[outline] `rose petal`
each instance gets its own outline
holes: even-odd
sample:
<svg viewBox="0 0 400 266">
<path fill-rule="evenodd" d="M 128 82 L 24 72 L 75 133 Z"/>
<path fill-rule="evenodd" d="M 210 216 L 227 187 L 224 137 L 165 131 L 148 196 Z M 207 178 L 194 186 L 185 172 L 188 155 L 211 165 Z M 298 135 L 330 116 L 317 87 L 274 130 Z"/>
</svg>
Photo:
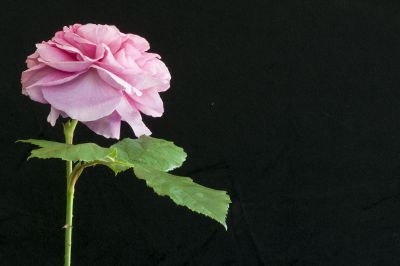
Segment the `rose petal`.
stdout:
<svg viewBox="0 0 400 266">
<path fill-rule="evenodd" d="M 127 34 L 129 39 L 128 41 L 130 41 L 133 43 L 134 47 L 138 48 L 141 52 L 142 52 L 146 51 L 150 49 L 150 46 L 146 39 L 143 38 L 143 37 L 133 34 Z"/>
<path fill-rule="evenodd" d="M 143 53 L 137 48 L 135 47 L 133 43 L 125 42 L 123 45 L 126 55 L 134 60 L 135 60 L 141 57 Z"/>
<path fill-rule="evenodd" d="M 131 93 L 133 93 L 137 95 L 142 95 L 142 92 L 130 85 L 130 84 L 111 72 L 100 67 L 95 65 L 91 67 L 97 69 L 99 76 L 106 82 L 111 86 L 117 89 L 119 89 L 125 91 L 130 94 Z"/>
<path fill-rule="evenodd" d="M 47 118 L 47 121 L 53 126 L 55 126 L 56 121 L 58 118 L 60 114 L 60 111 L 56 109 L 53 107 L 52 106 L 49 114 Z"/>
<path fill-rule="evenodd" d="M 40 64 L 37 59 L 38 59 L 39 55 L 36 50 L 35 52 L 27 57 L 26 62 L 28 68 L 31 68 L 39 64 Z"/>
<path fill-rule="evenodd" d="M 114 54 L 120 47 L 122 35 L 119 31 L 115 26 L 106 25 L 86 24 L 87 25 L 80 26 L 77 30 L 77 34 L 85 39 L 97 44 L 104 44 L 108 46 Z"/>
<path fill-rule="evenodd" d="M 31 85 L 38 80 L 44 77 L 49 72 L 43 72 L 43 69 L 46 68 L 46 65 L 42 63 L 38 65 L 36 65 L 22 72 L 21 78 L 21 82 L 23 87 L 27 87 Z"/>
<path fill-rule="evenodd" d="M 89 68 L 92 63 L 92 62 L 77 61 L 71 62 L 53 62 L 45 61 L 40 58 L 39 57 L 38 61 L 46 64 L 47 65 L 59 70 L 69 72 L 76 72 L 83 71 Z"/>
<path fill-rule="evenodd" d="M 82 121 L 92 121 L 110 115 L 118 105 L 122 97 L 122 92 L 114 89 L 100 78 L 99 77 L 96 70 L 90 70 L 69 82 L 59 85 L 44 87 L 42 89 L 44 98 L 53 106 L 57 109 L 66 113 L 70 117 Z"/>
<path fill-rule="evenodd" d="M 28 96 L 34 101 L 40 102 L 41 103 L 46 104 L 48 103 L 46 99 L 44 98 L 42 90 L 40 87 L 33 87 L 28 89 L 24 88 L 22 91 L 23 94 Z"/>
<path fill-rule="evenodd" d="M 110 50 L 107 46 L 103 45 L 103 48 L 105 52 L 105 54 L 102 59 L 98 62 L 97 61 L 97 65 L 101 66 L 101 67 L 110 71 L 116 74 L 117 74 L 123 71 L 125 69 L 124 68 L 116 59 Z"/>
<path fill-rule="evenodd" d="M 91 58 L 95 58 L 96 56 L 97 45 L 83 38 L 74 32 L 72 31 L 66 30 L 68 31 L 65 31 L 63 36 L 64 40 L 65 40 L 74 47 L 78 48 L 81 51 L 87 56 Z"/>
<path fill-rule="evenodd" d="M 127 98 L 123 97 L 120 103 L 116 109 L 116 110 L 119 114 L 120 115 L 122 120 L 127 122 L 133 130 L 135 135 L 135 136 L 139 137 L 142 135 L 151 135 L 151 131 L 147 128 L 145 124 L 143 123 L 142 118 L 140 113 L 134 105 L 129 102 Z"/>
<path fill-rule="evenodd" d="M 143 67 L 145 63 L 149 61 L 150 60 L 157 59 L 161 58 L 160 55 L 153 53 L 145 53 L 139 58 L 138 58 L 135 60 L 137 64 L 141 67 Z"/>
<path fill-rule="evenodd" d="M 50 86 L 59 85 L 67 82 L 72 80 L 85 72 L 74 73 L 72 74 L 69 72 L 63 72 L 59 71 L 49 70 L 47 75 L 43 76 L 43 77 L 25 88 L 29 89 L 36 86 Z"/>
<path fill-rule="evenodd" d="M 118 65 L 125 67 L 123 68 L 128 69 L 133 73 L 141 73 L 142 71 L 134 59 L 125 52 L 125 49 L 121 49 L 115 56 L 115 60 L 120 64 Z M 124 71 L 119 71 L 122 72 Z"/>
<path fill-rule="evenodd" d="M 164 63 L 161 60 L 157 59 L 147 61 L 143 66 L 143 69 L 148 72 L 153 74 L 151 75 L 159 79 L 165 80 L 169 82 L 171 78 L 171 76 L 168 69 Z"/>
<path fill-rule="evenodd" d="M 76 72 L 85 70 L 93 63 L 90 61 L 78 61 L 70 54 L 59 48 L 54 46 L 52 46 L 46 43 L 42 43 L 37 45 L 37 51 L 40 56 L 37 60 L 56 69 L 63 71 L 72 72 Z"/>
<path fill-rule="evenodd" d="M 164 112 L 163 103 L 156 89 L 149 89 L 142 92 L 144 93 L 140 96 L 132 95 L 129 96 L 135 101 L 135 106 L 143 113 L 147 115 L 155 117 L 159 117 L 162 116 L 163 112 Z"/>
<path fill-rule="evenodd" d="M 43 103 L 48 103 L 43 97 L 41 87 L 47 85 L 52 85 L 61 84 L 70 80 L 71 80 L 81 74 L 81 73 L 71 75 L 71 73 L 62 72 L 51 68 L 43 64 L 37 65 L 23 72 L 21 78 L 21 82 L 23 87 L 22 94 L 29 95 L 32 100 L 37 101 Z"/>
<path fill-rule="evenodd" d="M 67 52 L 76 54 L 81 60 L 82 61 L 87 61 L 94 62 L 100 60 L 104 55 L 104 50 L 98 49 L 98 51 L 96 49 L 96 54 L 99 53 L 98 54 L 95 58 L 91 58 L 87 56 L 81 51 L 75 47 L 72 46 L 68 44 L 64 44 L 54 43 L 55 46 Z M 53 42 L 48 42 L 51 43 Z"/>
<path fill-rule="evenodd" d="M 118 113 L 114 111 L 113 113 L 108 116 L 102 118 L 94 121 L 84 122 L 83 123 L 93 131 L 98 134 L 103 136 L 107 138 L 112 138 L 119 139 L 120 135 L 121 118 L 119 114 Z"/>
<path fill-rule="evenodd" d="M 58 48 L 59 47 L 52 46 L 47 43 L 43 42 L 44 43 L 38 44 L 36 45 L 38 54 L 39 54 L 41 59 L 45 61 L 51 61 L 49 62 L 60 61 L 62 62 L 67 61 L 75 61 L 75 58 L 68 53 Z"/>
<path fill-rule="evenodd" d="M 130 75 L 126 74 L 130 72 L 127 71 L 125 71 L 124 74 L 128 83 L 131 84 L 140 91 L 152 88 L 160 88 L 159 92 L 160 91 L 162 91 L 161 88 L 165 88 L 167 84 L 169 88 L 169 83 L 165 81 L 156 78 L 149 75 L 143 74 Z"/>
</svg>

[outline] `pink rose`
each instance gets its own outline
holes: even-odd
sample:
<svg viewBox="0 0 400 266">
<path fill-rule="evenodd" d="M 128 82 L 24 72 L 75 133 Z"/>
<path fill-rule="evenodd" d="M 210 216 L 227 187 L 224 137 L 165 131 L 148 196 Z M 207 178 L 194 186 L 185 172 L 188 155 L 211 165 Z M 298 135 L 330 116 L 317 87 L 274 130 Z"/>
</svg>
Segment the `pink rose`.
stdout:
<svg viewBox="0 0 400 266">
<path fill-rule="evenodd" d="M 60 31 L 50 40 L 36 45 L 37 49 L 26 61 L 28 69 L 23 72 L 21 77 L 22 93 L 29 96 L 33 101 L 52 105 L 47 121 L 54 126 L 59 116 L 68 117 L 79 120 L 96 133 L 109 138 L 119 138 L 121 121 L 126 121 L 132 128 L 136 136 L 152 134 L 142 121 L 141 113 L 155 117 L 160 117 L 163 113 L 163 103 L 158 93 L 168 90 L 170 83 L 170 73 L 158 54 L 149 53 L 149 43 L 142 37 L 132 34 L 121 33 L 115 26 L 90 24 L 83 25 L 75 24 Z"/>
</svg>

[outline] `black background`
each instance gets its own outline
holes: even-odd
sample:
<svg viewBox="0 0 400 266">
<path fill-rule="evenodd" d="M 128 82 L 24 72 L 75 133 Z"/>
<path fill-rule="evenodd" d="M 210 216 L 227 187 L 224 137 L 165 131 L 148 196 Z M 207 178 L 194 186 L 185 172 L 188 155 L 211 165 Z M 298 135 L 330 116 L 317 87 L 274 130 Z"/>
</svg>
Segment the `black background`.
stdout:
<svg viewBox="0 0 400 266">
<path fill-rule="evenodd" d="M 400 200 L 399 196 L 400 156 L 400 3 L 396 1 L 192 1 L 27 1 L 2 1 L 0 15 L 1 39 L 0 61 L 1 97 L 0 255 L 0 265 L 62 265 L 65 193 L 64 164 L 60 161 L 25 160 L 30 150 L 29 144 L 14 144 L 15 139 L 34 138 L 63 140 L 61 122 L 53 128 L 45 121 L 49 107 L 32 101 L 20 94 L 20 72 L 25 69 L 24 59 L 35 50 L 34 43 L 49 39 L 64 25 L 90 22 L 117 25 L 122 32 L 133 32 L 148 39 L 154 52 L 160 53 L 172 75 L 171 89 L 162 94 L 166 111 L 161 119 L 144 118 L 154 136 L 171 140 L 188 151 L 189 159 L 176 173 L 191 176 L 200 184 L 228 191 L 233 201 L 230 208 L 227 233 L 217 222 L 174 205 L 168 198 L 157 196 L 142 182 L 127 173 L 114 177 L 111 171 L 101 167 L 88 170 L 78 181 L 75 201 L 73 265 L 394 265 L 400 265 Z M 113 144 L 80 125 L 77 130 L 75 142 L 94 141 L 103 145 Z M 122 137 L 133 137 L 130 127 L 123 125 Z"/>
</svg>

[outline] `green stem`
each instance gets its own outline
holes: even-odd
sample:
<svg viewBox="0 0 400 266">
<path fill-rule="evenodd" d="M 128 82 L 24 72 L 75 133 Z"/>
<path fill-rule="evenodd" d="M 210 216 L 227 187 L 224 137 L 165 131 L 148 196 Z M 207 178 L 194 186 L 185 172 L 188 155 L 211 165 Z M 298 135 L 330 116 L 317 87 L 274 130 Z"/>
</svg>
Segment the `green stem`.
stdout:
<svg viewBox="0 0 400 266">
<path fill-rule="evenodd" d="M 74 119 L 69 121 L 64 124 L 64 129 L 65 141 L 67 144 L 71 144 L 73 143 L 73 139 L 74 131 L 76 127 L 78 121 Z M 67 181 L 66 183 L 67 191 L 69 186 L 71 171 L 72 173 L 72 161 L 67 161 L 66 164 L 66 177 Z"/>
<path fill-rule="evenodd" d="M 72 171 L 72 161 L 67 161 L 66 166 L 66 184 L 67 186 L 66 213 L 65 236 L 65 260 L 64 266 L 71 266 L 71 258 L 72 236 L 72 227 L 73 209 L 74 189 L 76 181 L 79 176 L 83 170 L 83 168 L 77 167 L 78 171 Z M 73 144 L 73 139 L 74 131 L 78 121 L 76 120 L 71 120 L 64 124 L 64 128 L 65 142 L 68 144 Z"/>
<path fill-rule="evenodd" d="M 71 264 L 71 257 L 72 237 L 72 227 L 73 209 L 74 189 L 73 187 L 72 189 L 67 191 L 67 195 L 66 216 L 66 223 L 64 227 L 65 227 L 65 250 L 64 265 L 66 266 L 70 266 Z"/>
</svg>

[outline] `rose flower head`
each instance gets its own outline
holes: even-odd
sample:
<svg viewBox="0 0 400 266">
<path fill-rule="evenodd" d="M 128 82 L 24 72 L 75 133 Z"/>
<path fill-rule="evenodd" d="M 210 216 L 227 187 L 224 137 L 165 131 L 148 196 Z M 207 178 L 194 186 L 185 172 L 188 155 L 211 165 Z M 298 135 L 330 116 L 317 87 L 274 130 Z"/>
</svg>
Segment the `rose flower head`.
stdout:
<svg viewBox="0 0 400 266">
<path fill-rule="evenodd" d="M 90 24 L 83 25 L 75 24 L 57 32 L 51 40 L 36 45 L 37 49 L 26 61 L 28 69 L 23 72 L 21 77 L 22 93 L 29 96 L 32 100 L 42 103 L 52 105 L 47 121 L 54 126 L 59 116 L 72 118 L 82 122 L 96 133 L 108 138 L 119 138 L 121 121 L 126 121 L 133 130 L 136 136 L 152 134 L 142 120 L 141 113 L 155 117 L 160 117 L 163 113 L 163 103 L 158 93 L 167 90 L 170 86 L 170 73 L 158 54 L 147 52 L 150 47 L 148 42 L 138 35 L 121 33 L 115 26 Z"/>
</svg>

